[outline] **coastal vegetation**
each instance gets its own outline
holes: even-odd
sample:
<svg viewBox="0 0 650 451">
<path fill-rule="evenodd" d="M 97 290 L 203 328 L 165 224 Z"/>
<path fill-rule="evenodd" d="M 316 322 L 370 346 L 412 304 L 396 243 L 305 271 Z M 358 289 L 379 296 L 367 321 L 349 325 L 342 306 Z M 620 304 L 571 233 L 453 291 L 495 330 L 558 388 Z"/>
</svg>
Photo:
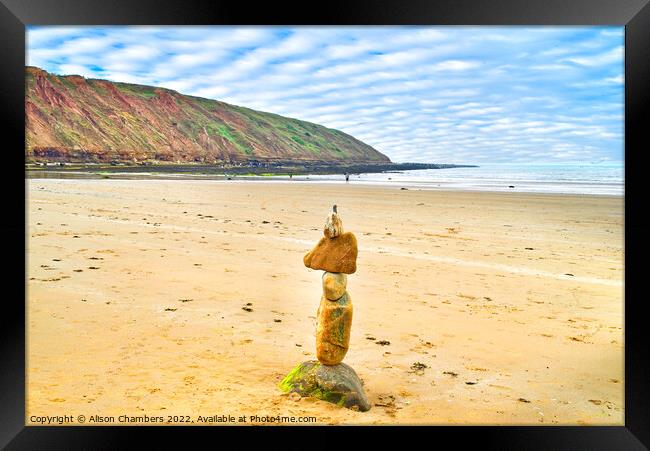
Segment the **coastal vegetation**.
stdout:
<svg viewBox="0 0 650 451">
<path fill-rule="evenodd" d="M 26 162 L 35 164 L 52 162 L 114 164 L 118 163 L 164 165 L 200 164 L 227 167 L 249 167 L 282 165 L 288 162 L 295 166 L 316 164 L 335 165 L 390 163 L 389 158 L 368 145 L 343 132 L 305 121 L 259 111 L 214 100 L 184 95 L 170 89 L 81 77 L 77 75 L 59 76 L 35 67 L 26 67 Z"/>
</svg>

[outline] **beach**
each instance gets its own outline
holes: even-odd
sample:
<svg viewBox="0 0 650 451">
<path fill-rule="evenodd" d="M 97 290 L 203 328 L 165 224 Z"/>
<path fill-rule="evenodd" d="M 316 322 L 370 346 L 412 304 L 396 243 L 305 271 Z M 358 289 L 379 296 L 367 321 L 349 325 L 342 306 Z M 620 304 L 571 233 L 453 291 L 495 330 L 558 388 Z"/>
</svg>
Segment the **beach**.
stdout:
<svg viewBox="0 0 650 451">
<path fill-rule="evenodd" d="M 317 182 L 250 182 L 195 180 L 94 180 L 26 179 L 27 226 L 27 277 L 26 322 L 27 424 L 38 424 L 37 417 L 63 415 L 105 418 L 98 424 L 126 424 L 118 418 L 172 417 L 172 423 L 197 422 L 198 416 L 314 417 L 316 424 L 622 425 L 624 420 L 624 226 L 623 197 L 505 192 L 454 191 Z M 344 361 L 360 375 L 373 409 L 361 413 L 311 398 L 299 399 L 282 394 L 277 384 L 300 362 L 315 359 L 315 317 L 320 299 L 322 272 L 306 269 L 302 258 L 322 236 L 323 222 L 335 203 L 346 231 L 355 233 L 359 245 L 358 271 L 347 279 L 354 310 L 350 347 Z M 244 424 L 273 424 L 269 419 Z"/>
</svg>

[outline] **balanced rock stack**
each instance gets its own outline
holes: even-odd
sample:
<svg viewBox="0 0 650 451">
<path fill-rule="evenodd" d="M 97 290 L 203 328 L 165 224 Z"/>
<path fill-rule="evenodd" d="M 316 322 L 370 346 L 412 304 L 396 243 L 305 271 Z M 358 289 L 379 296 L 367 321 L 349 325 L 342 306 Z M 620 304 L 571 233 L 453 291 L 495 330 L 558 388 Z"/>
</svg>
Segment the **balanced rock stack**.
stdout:
<svg viewBox="0 0 650 451">
<path fill-rule="evenodd" d="M 344 233 L 342 223 L 335 205 L 326 220 L 323 237 L 312 250 L 305 255 L 303 261 L 306 267 L 317 270 L 323 270 L 322 283 L 323 291 L 317 313 L 316 344 L 316 354 L 318 361 L 309 361 L 302 363 L 292 370 L 279 385 L 284 392 L 296 392 L 303 396 L 312 396 L 350 408 L 366 411 L 371 408 L 363 389 L 362 383 L 352 368 L 345 364 L 341 363 L 348 350 L 353 313 L 351 299 L 347 289 L 347 275 L 356 272 L 356 261 L 358 252 L 356 237 L 350 232 Z"/>
</svg>

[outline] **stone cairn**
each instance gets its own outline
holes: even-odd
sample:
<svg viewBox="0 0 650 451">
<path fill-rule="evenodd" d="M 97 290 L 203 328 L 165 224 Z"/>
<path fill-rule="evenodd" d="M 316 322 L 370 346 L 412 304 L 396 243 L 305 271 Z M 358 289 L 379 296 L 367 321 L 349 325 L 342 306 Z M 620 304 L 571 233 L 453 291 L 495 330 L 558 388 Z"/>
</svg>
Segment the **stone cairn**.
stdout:
<svg viewBox="0 0 650 451">
<path fill-rule="evenodd" d="M 324 235 L 313 249 L 305 255 L 303 261 L 306 267 L 317 270 L 323 270 L 322 283 L 323 291 L 317 313 L 316 344 L 316 356 L 319 361 L 309 361 L 301 363 L 290 372 L 279 385 L 284 392 L 295 392 L 302 396 L 311 396 L 356 410 L 366 411 L 370 409 L 370 405 L 363 389 L 363 384 L 353 369 L 342 362 L 348 350 L 353 312 L 351 299 L 347 289 L 347 275 L 356 272 L 356 261 L 358 252 L 356 238 L 352 232 L 345 233 L 335 204 L 333 210 L 327 217 L 324 229 Z"/>
</svg>

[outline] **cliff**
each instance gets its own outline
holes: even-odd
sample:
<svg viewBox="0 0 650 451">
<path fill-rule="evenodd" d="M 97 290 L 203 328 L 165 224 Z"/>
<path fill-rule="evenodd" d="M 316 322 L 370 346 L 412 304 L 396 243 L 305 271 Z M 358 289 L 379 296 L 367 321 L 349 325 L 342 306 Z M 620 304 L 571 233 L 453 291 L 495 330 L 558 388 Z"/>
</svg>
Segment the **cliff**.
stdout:
<svg viewBox="0 0 650 451">
<path fill-rule="evenodd" d="M 343 132 L 312 123 L 203 98 L 184 95 L 168 89 L 85 78 L 77 75 L 59 76 L 35 67 L 27 67 L 25 104 L 26 124 L 26 161 L 95 162 L 162 162 L 221 164 L 237 164 L 252 161 L 339 164 L 356 164 L 391 163 L 388 158 L 370 146 Z"/>
</svg>

